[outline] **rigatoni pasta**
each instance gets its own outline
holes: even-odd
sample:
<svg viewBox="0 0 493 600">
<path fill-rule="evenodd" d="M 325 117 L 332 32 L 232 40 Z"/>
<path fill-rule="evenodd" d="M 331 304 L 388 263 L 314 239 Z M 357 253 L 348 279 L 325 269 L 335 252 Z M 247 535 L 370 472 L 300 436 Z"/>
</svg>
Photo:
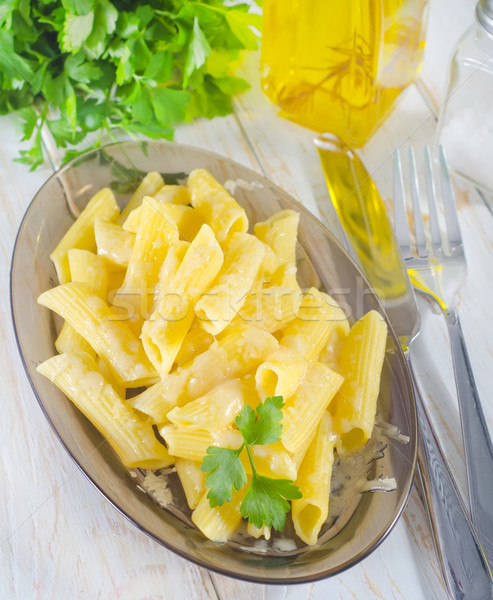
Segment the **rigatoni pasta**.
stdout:
<svg viewBox="0 0 493 600">
<path fill-rule="evenodd" d="M 265 255 L 265 251 L 262 244 L 253 236 L 245 233 L 234 233 L 231 237 L 225 251 L 224 264 L 213 285 L 197 302 L 194 309 L 201 326 L 211 334 L 216 335 L 224 330 L 244 304 L 247 296 L 253 286 Z"/>
<path fill-rule="evenodd" d="M 59 282 L 62 284 L 70 281 L 70 270 L 68 262 L 68 251 L 73 248 L 78 248 L 93 251 L 95 247 L 95 241 L 94 224 L 97 219 L 103 219 L 109 221 L 115 220 L 118 216 L 120 212 L 113 192 L 108 188 L 104 188 L 98 192 L 93 196 L 72 226 L 71 226 L 50 255 L 50 257 L 55 266 Z"/>
<path fill-rule="evenodd" d="M 302 493 L 302 498 L 292 500 L 292 518 L 296 533 L 306 544 L 311 545 L 316 543 L 320 530 L 328 515 L 329 507 L 330 483 L 334 457 L 334 447 L 338 437 L 333 430 L 331 418 L 327 411 L 323 411 L 314 437 L 309 446 L 302 464 L 298 472 L 296 482 Z"/>
<path fill-rule="evenodd" d="M 126 466 L 156 470 L 174 465 L 194 523 L 211 541 L 226 542 L 243 523 L 243 502 L 252 500 L 246 488 L 256 482 L 272 481 L 274 486 L 296 485 L 300 493 L 289 498 L 295 534 L 306 544 L 315 544 L 328 513 L 333 454 L 353 451 L 367 442 L 372 433 L 387 332 L 384 321 L 373 310 L 351 327 L 343 310 L 328 294 L 315 288 L 302 290 L 297 280 L 296 250 L 299 215 L 293 210 L 283 210 L 255 226 L 251 234 L 245 211 L 207 170 L 198 169 L 189 174 L 187 185 L 168 185 L 157 171 L 148 173 L 121 214 L 111 191 L 106 189 L 95 195 L 51 255 L 62 283 L 40 295 L 39 302 L 66 319 L 54 344 L 60 354 L 40 364 L 37 371 L 55 383 L 102 433 Z M 213 457 L 215 449 L 235 454 L 247 484 L 232 488 L 231 498 L 222 504 L 212 501 L 210 471 L 204 472 L 205 457 Z M 249 535 L 269 539 L 277 527 L 252 517 L 244 528 Z M 249 417 L 251 428 L 263 418 L 273 433 L 252 441 L 242 428 Z M 267 405 L 280 407 L 279 423 L 265 412 Z"/>
<path fill-rule="evenodd" d="M 100 372 L 92 359 L 88 355 L 59 354 L 37 366 L 37 371 L 55 383 L 106 437 L 126 466 L 157 469 L 169 466 L 173 461 L 164 445 L 159 443 L 154 434 L 151 423 L 144 420 L 131 410 Z"/>
<path fill-rule="evenodd" d="M 246 232 L 248 228 L 248 219 L 244 210 L 228 192 L 217 181 L 211 174 L 202 169 L 196 169 L 190 173 L 187 184 L 191 197 L 192 206 L 199 212 L 215 233 L 219 242 L 223 245 L 235 232 Z"/>
<path fill-rule="evenodd" d="M 98 255 L 106 259 L 110 267 L 126 269 L 130 260 L 135 240 L 135 234 L 124 230 L 119 224 L 108 222 L 101 219 L 96 219 L 94 226 L 95 239 Z"/>
<path fill-rule="evenodd" d="M 143 324 L 141 337 L 144 348 L 150 360 L 162 377 L 168 374 L 184 339 L 188 332 L 195 316 L 194 307 L 200 296 L 216 276 L 223 262 L 223 253 L 210 227 L 204 224 L 177 266 L 166 266 L 165 273 L 160 275 L 156 307 L 148 320 Z"/>
<path fill-rule="evenodd" d="M 370 438 L 374 426 L 377 400 L 380 386 L 380 378 L 385 350 L 387 331 L 386 323 L 378 312 L 373 310 L 364 315 L 351 329 L 344 341 L 338 362 L 339 370 L 344 377 L 344 381 L 334 401 L 333 411 L 335 424 L 340 435 L 340 439 L 337 444 L 340 451 L 355 451 L 362 447 Z"/>
<path fill-rule="evenodd" d="M 71 282 L 46 291 L 39 297 L 38 302 L 57 313 L 69 323 L 113 369 L 119 383 L 129 388 L 147 385 L 157 380 L 157 374 L 146 355 L 141 344 L 124 321 L 120 321 L 106 302 L 94 294 L 88 284 Z"/>
</svg>

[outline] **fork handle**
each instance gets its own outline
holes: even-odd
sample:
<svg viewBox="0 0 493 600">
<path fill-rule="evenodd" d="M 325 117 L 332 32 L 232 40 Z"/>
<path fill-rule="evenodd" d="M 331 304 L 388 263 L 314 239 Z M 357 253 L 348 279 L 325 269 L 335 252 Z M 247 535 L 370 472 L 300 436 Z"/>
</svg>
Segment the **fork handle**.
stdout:
<svg viewBox="0 0 493 600">
<path fill-rule="evenodd" d="M 491 599 L 493 591 L 491 575 L 481 547 L 441 448 L 432 426 L 416 380 L 409 355 L 407 359 L 416 392 L 416 403 L 419 428 L 418 457 L 422 485 L 429 511 L 430 521 L 437 553 L 450 596 L 454 600 L 482 600 Z"/>
<path fill-rule="evenodd" d="M 472 521 L 475 527 L 489 563 L 493 569 L 493 448 L 488 429 L 481 406 L 458 315 L 455 311 L 447 311 L 447 319 L 461 419 Z"/>
</svg>

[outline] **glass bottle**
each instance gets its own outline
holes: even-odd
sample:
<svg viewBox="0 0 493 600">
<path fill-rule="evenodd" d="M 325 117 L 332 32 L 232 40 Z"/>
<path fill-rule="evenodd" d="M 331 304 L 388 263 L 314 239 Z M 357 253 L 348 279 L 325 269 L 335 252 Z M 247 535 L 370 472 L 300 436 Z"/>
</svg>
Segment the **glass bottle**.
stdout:
<svg viewBox="0 0 493 600">
<path fill-rule="evenodd" d="M 416 77 L 423 57 L 427 0 L 263 0 L 263 31 L 261 61 L 261 84 L 264 92 L 280 109 L 282 115 L 317 131 L 334 134 L 352 147 L 363 145 L 390 112 L 397 97 Z"/>
<path fill-rule="evenodd" d="M 480 0 L 476 7 L 476 21 L 459 40 L 452 54 L 445 100 L 440 110 L 437 141 L 443 146 L 450 169 L 493 195 L 493 172 L 491 160 L 493 156 L 493 0 Z"/>
</svg>

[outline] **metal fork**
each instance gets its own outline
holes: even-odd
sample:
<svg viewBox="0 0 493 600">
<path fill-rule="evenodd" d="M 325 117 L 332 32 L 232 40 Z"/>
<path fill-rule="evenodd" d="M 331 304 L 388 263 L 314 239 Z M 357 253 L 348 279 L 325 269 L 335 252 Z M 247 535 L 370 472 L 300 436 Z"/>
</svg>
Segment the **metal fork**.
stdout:
<svg viewBox="0 0 493 600">
<path fill-rule="evenodd" d="M 444 246 L 438 220 L 437 201 L 437 190 L 434 182 L 432 160 L 427 146 L 425 152 L 426 185 L 429 211 L 429 218 L 432 253 L 428 249 L 419 202 L 420 195 L 415 158 L 412 148 L 409 155 L 411 187 L 411 196 L 416 246 L 416 252 L 412 247 L 402 182 L 402 173 L 398 152 L 395 161 L 396 177 L 401 183 L 401 191 L 394 196 L 395 235 L 414 288 L 436 301 L 446 318 L 449 333 L 462 428 L 471 515 L 472 520 L 489 564 L 493 569 L 493 448 L 481 406 L 460 324 L 457 308 L 457 295 L 465 280 L 467 270 L 462 239 L 457 216 L 453 189 L 442 148 L 439 149 L 440 186 L 447 234 L 448 248 Z"/>
</svg>

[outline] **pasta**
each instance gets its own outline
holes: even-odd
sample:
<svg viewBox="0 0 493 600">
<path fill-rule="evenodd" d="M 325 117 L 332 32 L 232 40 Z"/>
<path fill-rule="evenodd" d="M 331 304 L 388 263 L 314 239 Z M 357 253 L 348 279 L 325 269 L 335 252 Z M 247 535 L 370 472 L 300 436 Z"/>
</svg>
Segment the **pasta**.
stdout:
<svg viewBox="0 0 493 600">
<path fill-rule="evenodd" d="M 387 334 L 387 326 L 379 313 L 373 310 L 364 315 L 351 329 L 343 344 L 338 363 L 339 370 L 345 379 L 336 397 L 333 412 L 336 426 L 340 435 L 338 446 L 339 451 L 353 451 L 362 447 L 370 437 L 374 426 L 377 400 L 380 384 L 380 376 L 384 356 Z"/>
<path fill-rule="evenodd" d="M 328 413 L 324 411 L 313 440 L 310 444 L 297 477 L 297 483 L 302 493 L 302 498 L 292 501 L 292 515 L 294 527 L 297 535 L 307 544 L 312 545 L 316 543 L 319 532 L 328 515 L 331 472 L 334 460 L 334 448 L 337 438 L 333 431 L 331 418 Z"/>
<path fill-rule="evenodd" d="M 330 482 L 335 453 L 350 453 L 362 447 L 372 435 L 387 335 L 386 324 L 375 310 L 368 313 L 352 326 L 336 300 L 314 287 L 302 291 L 297 280 L 296 248 L 299 214 L 287 209 L 254 226 L 251 234 L 246 212 L 209 172 L 198 168 L 190 174 L 186 185 L 167 185 L 158 172 L 147 173 L 121 214 L 112 191 L 106 188 L 95 194 L 51 254 L 60 284 L 42 293 L 37 301 L 65 319 L 54 344 L 59 354 L 38 365 L 38 372 L 52 381 L 69 399 L 94 424 L 127 467 L 156 470 L 174 466 L 194 523 L 210 541 L 225 542 L 242 526 L 248 487 L 255 481 L 283 480 L 299 489 L 300 495 L 291 496 L 290 514 L 296 535 L 304 544 L 315 545 L 329 510 Z M 212 457 L 215 449 L 235 455 L 247 481 L 239 490 L 233 486 L 231 500 L 219 505 L 211 500 L 211 481 L 204 471 L 204 457 Z M 249 443 L 240 424 L 249 414 L 255 424 L 262 419 L 279 432 Z M 250 518 L 244 529 L 251 537 L 269 540 L 278 524 Z M 278 424 L 260 416 L 268 398 L 278 409 Z"/>
<path fill-rule="evenodd" d="M 255 281 L 265 254 L 263 246 L 254 236 L 244 233 L 233 233 L 227 247 L 223 267 L 210 290 L 199 299 L 195 306 L 195 313 L 200 321 L 200 325 L 211 334 L 216 335 L 225 329 L 236 313 L 243 305 Z"/>
<path fill-rule="evenodd" d="M 38 366 L 37 370 L 60 388 L 81 411 L 91 420 L 107 439 L 126 466 L 157 469 L 168 466 L 173 462 L 165 446 L 159 443 L 155 436 L 150 423 L 144 420 L 131 410 L 106 379 L 100 373 L 95 362 L 89 356 L 65 354 L 59 354 Z"/>
<path fill-rule="evenodd" d="M 157 374 L 152 367 L 143 349 L 141 344 L 124 321 L 117 320 L 109 305 L 103 300 L 94 294 L 88 284 L 71 282 L 46 291 L 39 297 L 38 302 L 62 316 L 91 346 L 96 353 L 102 356 L 113 369 L 119 383 L 128 387 L 137 387 L 154 382 L 157 378 Z"/>
<path fill-rule="evenodd" d="M 246 232 L 248 228 L 248 220 L 244 209 L 240 207 L 231 195 L 206 171 L 202 169 L 196 169 L 189 174 L 187 186 L 190 192 L 192 205 L 212 228 L 221 244 L 225 243 L 235 232 Z"/>
<path fill-rule="evenodd" d="M 124 230 L 119 224 L 108 222 L 97 218 L 94 225 L 95 238 L 98 255 L 105 258 L 112 267 L 126 269 L 130 260 L 135 239 L 135 234 Z"/>
<path fill-rule="evenodd" d="M 160 274 L 157 305 L 149 320 L 144 323 L 142 329 L 142 342 L 148 357 L 161 376 L 168 374 L 175 360 L 177 354 L 194 318 L 194 305 L 199 297 L 207 288 L 218 272 L 223 262 L 223 253 L 217 242 L 213 233 L 209 226 L 203 225 L 191 245 L 187 249 L 180 262 L 178 256 L 172 258 L 181 264 L 169 265 L 165 259 L 164 274 Z"/>
<path fill-rule="evenodd" d="M 62 284 L 70 281 L 70 270 L 68 260 L 68 250 L 75 248 L 85 249 L 91 251 L 95 250 L 95 241 L 94 224 L 97 219 L 104 219 L 108 221 L 114 221 L 118 216 L 120 211 L 113 193 L 108 188 L 104 188 L 93 196 L 72 226 L 68 230 L 50 256 L 55 266 L 59 282 Z"/>
<path fill-rule="evenodd" d="M 200 468 L 200 462 L 178 458 L 175 462 L 175 467 L 186 497 L 190 509 L 195 509 L 206 490 L 205 473 Z"/>
</svg>

